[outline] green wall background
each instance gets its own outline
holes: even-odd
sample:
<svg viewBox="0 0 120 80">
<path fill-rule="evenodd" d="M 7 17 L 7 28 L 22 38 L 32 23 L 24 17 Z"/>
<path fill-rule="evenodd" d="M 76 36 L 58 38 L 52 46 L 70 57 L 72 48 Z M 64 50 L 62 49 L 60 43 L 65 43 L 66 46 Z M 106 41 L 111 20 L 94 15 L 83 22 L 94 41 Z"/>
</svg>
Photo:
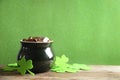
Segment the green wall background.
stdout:
<svg viewBox="0 0 120 80">
<path fill-rule="evenodd" d="M 30 36 L 47 36 L 52 39 L 54 40 L 53 47 L 54 53 L 59 56 L 63 54 L 64 54 L 70 58 L 70 62 L 72 63 L 74 62 L 78 63 L 93 64 L 108 64 L 119 65 L 120 63 L 120 0 L 0 0 L 0 64 L 3 64 L 12 63 L 16 61 L 16 57 L 19 51 L 20 47 L 20 42 L 19 42 L 22 38 L 26 38 Z"/>
</svg>

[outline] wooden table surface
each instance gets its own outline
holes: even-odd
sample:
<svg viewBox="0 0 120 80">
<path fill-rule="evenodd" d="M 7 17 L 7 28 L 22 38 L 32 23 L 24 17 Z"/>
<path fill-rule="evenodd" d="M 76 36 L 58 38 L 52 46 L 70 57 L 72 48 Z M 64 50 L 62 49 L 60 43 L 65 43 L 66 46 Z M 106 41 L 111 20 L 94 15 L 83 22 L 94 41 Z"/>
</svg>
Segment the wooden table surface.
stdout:
<svg viewBox="0 0 120 80">
<path fill-rule="evenodd" d="M 0 80 L 120 80 L 120 66 L 112 66 L 108 65 L 110 66 L 98 65 L 94 65 L 90 66 L 92 69 L 88 71 L 80 71 L 76 73 L 62 73 L 50 72 L 50 71 L 48 72 L 36 74 L 35 76 L 31 76 L 30 74 L 27 74 L 23 76 L 16 72 L 3 72 L 0 68 Z"/>
</svg>

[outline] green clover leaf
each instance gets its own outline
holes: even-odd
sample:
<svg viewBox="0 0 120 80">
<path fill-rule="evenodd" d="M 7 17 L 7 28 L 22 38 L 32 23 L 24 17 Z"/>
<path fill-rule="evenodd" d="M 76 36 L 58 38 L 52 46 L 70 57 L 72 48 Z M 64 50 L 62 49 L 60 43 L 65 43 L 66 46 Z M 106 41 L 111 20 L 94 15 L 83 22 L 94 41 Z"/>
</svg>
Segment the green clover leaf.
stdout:
<svg viewBox="0 0 120 80">
<path fill-rule="evenodd" d="M 17 69 L 18 68 L 14 67 L 5 66 L 3 69 L 3 71 L 13 71 Z"/>
<path fill-rule="evenodd" d="M 34 75 L 34 73 L 29 70 L 33 68 L 32 61 L 33 60 L 26 60 L 25 57 L 22 57 L 21 59 L 16 62 L 18 63 L 9 64 L 5 67 L 2 69 L 5 71 L 12 71 L 16 70 L 23 75 L 25 75 L 27 71 L 32 75 Z"/>
<path fill-rule="evenodd" d="M 20 75 L 25 75 L 26 71 L 26 69 L 20 67 L 16 70 L 22 74 Z"/>
<path fill-rule="evenodd" d="M 17 70 L 19 72 L 23 75 L 28 71 L 29 73 L 30 71 L 28 70 L 33 68 L 32 61 L 33 60 L 27 60 L 27 62 L 24 56 L 22 59 L 17 62 L 19 67 Z M 32 75 L 33 75 L 33 74 L 32 73 Z"/>
<path fill-rule="evenodd" d="M 65 55 L 63 55 L 60 57 L 56 56 L 55 66 L 56 64 L 56 66 L 59 65 L 57 66 L 61 65 L 65 66 L 66 64 L 69 60 Z"/>
<path fill-rule="evenodd" d="M 33 60 L 27 60 L 27 62 L 24 56 L 22 59 L 17 62 L 19 67 L 26 70 L 28 69 L 32 69 L 33 68 L 32 61 Z"/>
<path fill-rule="evenodd" d="M 76 63 L 72 64 L 68 64 L 69 58 L 64 55 L 63 55 L 60 57 L 56 56 L 55 64 L 51 67 L 51 71 L 58 72 L 77 72 L 81 70 L 90 70 L 90 67 L 86 66 L 88 65 L 82 64 L 78 64 Z"/>
<path fill-rule="evenodd" d="M 16 63 L 11 63 L 13 64 L 9 64 L 6 66 L 13 67 L 17 67 L 19 65 Z"/>
</svg>

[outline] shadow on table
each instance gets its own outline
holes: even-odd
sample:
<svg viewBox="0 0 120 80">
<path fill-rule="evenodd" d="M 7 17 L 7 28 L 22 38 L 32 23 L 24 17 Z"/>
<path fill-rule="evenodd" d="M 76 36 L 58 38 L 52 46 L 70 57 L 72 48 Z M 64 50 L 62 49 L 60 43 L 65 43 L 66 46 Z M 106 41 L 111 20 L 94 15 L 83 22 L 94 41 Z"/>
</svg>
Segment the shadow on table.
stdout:
<svg viewBox="0 0 120 80">
<path fill-rule="evenodd" d="M 1 67 L 0 69 L 0 76 L 10 76 L 17 75 L 21 75 L 16 71 L 10 71 L 12 72 L 3 71 Z"/>
</svg>

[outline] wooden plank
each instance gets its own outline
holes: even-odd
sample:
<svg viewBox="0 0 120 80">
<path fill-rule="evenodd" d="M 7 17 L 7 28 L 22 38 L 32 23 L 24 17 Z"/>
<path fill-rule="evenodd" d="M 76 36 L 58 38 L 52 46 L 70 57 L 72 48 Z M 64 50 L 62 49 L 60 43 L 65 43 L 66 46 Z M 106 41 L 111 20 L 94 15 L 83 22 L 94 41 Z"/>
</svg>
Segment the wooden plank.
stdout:
<svg viewBox="0 0 120 80">
<path fill-rule="evenodd" d="M 94 65 L 90 67 L 92 68 L 92 69 L 88 71 L 80 71 L 76 73 L 62 73 L 50 72 L 50 71 L 48 72 L 36 74 L 35 76 L 30 76 L 32 75 L 27 74 L 23 76 L 16 72 L 2 72 L 4 71 L 0 70 L 0 80 L 120 80 L 120 66 L 110 66 L 98 65 Z"/>
</svg>

